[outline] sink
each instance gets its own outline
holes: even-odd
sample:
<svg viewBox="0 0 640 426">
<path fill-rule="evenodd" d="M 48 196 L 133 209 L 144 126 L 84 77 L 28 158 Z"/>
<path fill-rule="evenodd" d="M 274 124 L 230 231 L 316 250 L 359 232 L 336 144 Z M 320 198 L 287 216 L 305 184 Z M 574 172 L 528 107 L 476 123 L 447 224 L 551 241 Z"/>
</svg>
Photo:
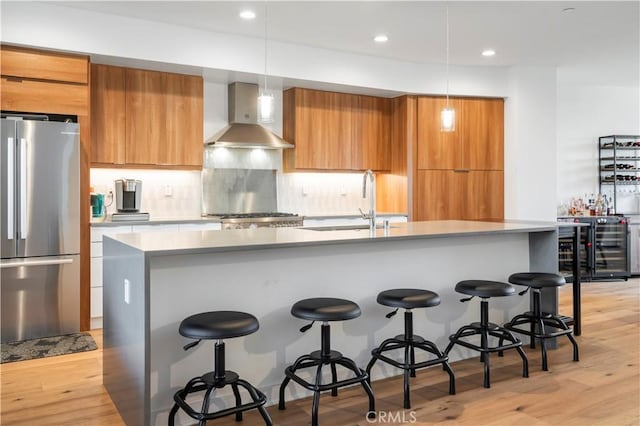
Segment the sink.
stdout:
<svg viewBox="0 0 640 426">
<path fill-rule="evenodd" d="M 359 230 L 368 230 L 370 225 L 364 224 L 362 225 L 345 225 L 327 226 L 305 227 L 300 228 L 306 230 L 321 231 L 335 231 L 354 230 L 358 231 Z M 375 229 L 383 229 L 383 225 L 377 225 Z M 389 228 L 396 228 L 399 226 L 390 225 Z"/>
</svg>

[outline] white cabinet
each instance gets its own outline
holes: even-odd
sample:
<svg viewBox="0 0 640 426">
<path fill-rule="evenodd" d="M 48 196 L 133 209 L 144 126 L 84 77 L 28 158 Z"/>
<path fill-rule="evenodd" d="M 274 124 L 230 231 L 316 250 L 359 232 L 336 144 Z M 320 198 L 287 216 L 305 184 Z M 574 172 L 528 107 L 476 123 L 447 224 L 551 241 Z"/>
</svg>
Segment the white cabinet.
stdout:
<svg viewBox="0 0 640 426">
<path fill-rule="evenodd" d="M 329 217 L 317 219 L 310 219 L 304 218 L 303 227 L 316 227 L 339 226 L 346 226 L 367 225 L 369 220 L 358 217 L 342 217 L 338 216 L 336 217 Z M 407 222 L 407 216 L 389 216 L 385 215 L 377 217 L 377 222 L 381 224 L 383 220 L 387 220 L 391 223 Z"/>
<path fill-rule="evenodd" d="M 113 226 L 97 226 L 91 227 L 91 258 L 90 262 L 91 272 L 90 282 L 91 286 L 90 295 L 91 329 L 102 328 L 103 304 L 102 305 L 103 292 L 103 236 L 135 232 L 140 232 L 191 231 L 216 230 L 220 230 L 222 225 L 218 222 L 203 222 L 201 223 L 165 224 L 156 224 L 148 223 L 131 225 Z"/>
</svg>

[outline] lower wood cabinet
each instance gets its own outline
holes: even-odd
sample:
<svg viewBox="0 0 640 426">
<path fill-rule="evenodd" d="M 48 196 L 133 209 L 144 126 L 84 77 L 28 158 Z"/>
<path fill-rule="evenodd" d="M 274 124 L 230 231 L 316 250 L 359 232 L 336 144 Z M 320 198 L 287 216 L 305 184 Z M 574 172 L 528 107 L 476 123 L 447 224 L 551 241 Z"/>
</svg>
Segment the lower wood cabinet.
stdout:
<svg viewBox="0 0 640 426">
<path fill-rule="evenodd" d="M 504 216 L 504 171 L 485 171 L 477 170 L 465 171 L 443 170 L 417 170 L 414 186 L 414 203 L 413 220 L 419 221 L 426 220 L 502 220 Z"/>
</svg>

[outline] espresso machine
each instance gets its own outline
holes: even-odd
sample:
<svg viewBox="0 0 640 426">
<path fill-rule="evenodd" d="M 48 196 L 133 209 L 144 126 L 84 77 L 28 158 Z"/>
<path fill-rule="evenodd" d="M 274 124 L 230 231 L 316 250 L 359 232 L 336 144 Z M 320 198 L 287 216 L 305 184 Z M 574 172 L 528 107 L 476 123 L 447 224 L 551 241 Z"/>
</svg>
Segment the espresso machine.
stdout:
<svg viewBox="0 0 640 426">
<path fill-rule="evenodd" d="M 116 205 L 117 213 L 112 214 L 112 221 L 149 220 L 149 214 L 147 213 L 140 212 L 140 209 L 142 197 L 142 182 L 139 180 L 123 178 L 115 181 Z"/>
</svg>

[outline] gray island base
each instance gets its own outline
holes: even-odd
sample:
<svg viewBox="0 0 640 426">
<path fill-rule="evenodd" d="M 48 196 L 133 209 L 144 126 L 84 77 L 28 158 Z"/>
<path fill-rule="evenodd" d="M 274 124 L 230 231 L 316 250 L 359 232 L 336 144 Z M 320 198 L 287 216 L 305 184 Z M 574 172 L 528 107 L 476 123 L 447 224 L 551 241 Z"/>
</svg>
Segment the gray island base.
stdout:
<svg viewBox="0 0 640 426">
<path fill-rule="evenodd" d="M 392 288 L 425 288 L 439 293 L 443 302 L 436 307 L 414 311 L 415 333 L 435 342 L 442 350 L 446 347 L 449 335 L 465 324 L 479 320 L 480 300 L 462 303 L 454 288 L 458 281 L 468 279 L 506 280 L 510 273 L 529 271 L 557 272 L 557 228 L 554 222 L 500 222 L 434 221 L 399 224 L 371 235 L 368 230 L 322 231 L 288 228 L 124 234 L 104 238 L 104 385 L 128 425 L 166 425 L 174 393 L 190 379 L 213 369 L 213 342 L 206 341 L 186 352 L 181 347 L 191 341 L 179 335 L 178 326 L 182 319 L 195 313 L 218 310 L 238 310 L 254 314 L 260 321 L 260 329 L 252 335 L 226 340 L 227 367 L 266 393 L 269 405 L 277 404 L 278 388 L 284 376 L 283 370 L 299 356 L 320 348 L 319 323 L 304 334 L 298 330 L 306 323 L 289 315 L 291 305 L 301 299 L 311 297 L 335 297 L 353 300 L 361 306 L 363 316 L 349 321 L 332 323 L 332 347 L 350 357 L 362 368 L 367 364 L 372 349 L 385 339 L 401 333 L 403 325 L 401 317 L 385 318 L 390 309 L 376 304 L 377 292 Z M 494 298 L 490 303 L 490 321 L 500 324 L 528 309 L 529 296 Z M 399 369 L 379 363 L 372 372 L 373 380 L 401 374 Z M 551 312 L 558 310 L 556 290 L 543 293 L 543 308 Z M 297 399 L 311 394 L 303 388 L 291 385 L 287 389 L 287 399 Z M 478 355 L 456 345 L 450 356 L 452 361 Z M 218 394 L 214 404 L 234 405 L 231 390 Z M 194 423 L 181 411 L 177 417 L 177 425 Z M 443 375 L 442 389 L 447 393 L 447 378 Z"/>
</svg>

